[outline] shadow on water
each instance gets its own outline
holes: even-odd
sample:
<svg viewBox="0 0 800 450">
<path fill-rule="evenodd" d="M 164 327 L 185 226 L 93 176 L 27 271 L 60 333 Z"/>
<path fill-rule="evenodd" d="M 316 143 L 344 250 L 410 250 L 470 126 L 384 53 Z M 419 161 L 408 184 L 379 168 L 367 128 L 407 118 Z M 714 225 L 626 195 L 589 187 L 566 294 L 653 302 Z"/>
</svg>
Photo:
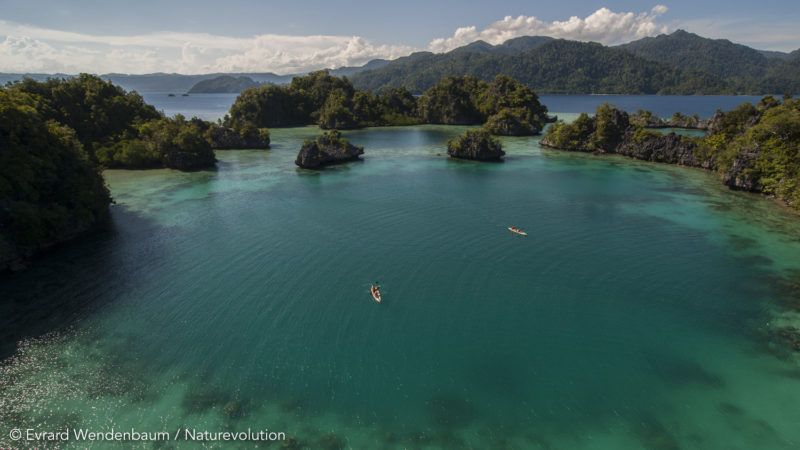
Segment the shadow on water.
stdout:
<svg viewBox="0 0 800 450">
<path fill-rule="evenodd" d="M 426 401 L 426 411 L 431 421 L 439 427 L 446 429 L 464 427 L 470 424 L 476 417 L 476 413 L 475 409 L 468 401 L 457 395 L 449 393 L 437 393 Z"/>
<path fill-rule="evenodd" d="M 780 448 L 787 443 L 780 435 L 774 427 L 761 418 L 750 415 L 747 411 L 740 407 L 731 403 L 725 402 L 721 402 L 718 406 L 719 412 L 725 419 L 729 427 L 742 435 L 744 439 L 751 440 L 757 446 L 764 448 L 769 447 L 776 448 Z"/>
<path fill-rule="evenodd" d="M 0 360 L 7 358 L 15 353 L 18 342 L 24 339 L 40 336 L 50 332 L 64 330 L 81 318 L 94 311 L 125 288 L 125 272 L 130 264 L 120 264 L 119 260 L 126 247 L 137 246 L 127 235 L 124 240 L 121 235 L 148 233 L 156 225 L 118 205 L 112 208 L 112 221 L 98 232 L 62 246 L 36 260 L 31 266 L 22 272 L 0 276 L 0 290 L 3 294 L 0 300 Z M 157 255 L 156 249 L 149 248 L 148 253 L 151 258 Z"/>
<path fill-rule="evenodd" d="M 633 425 L 633 432 L 640 441 L 644 448 L 654 450 L 677 450 L 681 447 L 671 431 L 660 422 L 653 417 L 645 417 Z"/>
<path fill-rule="evenodd" d="M 646 359 L 650 367 L 666 384 L 673 385 L 681 385 L 696 384 L 708 388 L 720 388 L 724 387 L 724 381 L 718 376 L 705 370 L 701 365 L 689 359 L 674 354 L 662 353 L 647 355 Z"/>
</svg>

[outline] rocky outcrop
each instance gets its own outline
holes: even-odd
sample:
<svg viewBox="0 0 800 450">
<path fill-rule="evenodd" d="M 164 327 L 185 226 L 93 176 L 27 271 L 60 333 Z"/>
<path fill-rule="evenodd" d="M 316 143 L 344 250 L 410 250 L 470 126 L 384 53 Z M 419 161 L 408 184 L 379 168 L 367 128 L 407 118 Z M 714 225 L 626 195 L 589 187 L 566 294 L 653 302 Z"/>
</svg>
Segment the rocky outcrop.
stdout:
<svg viewBox="0 0 800 450">
<path fill-rule="evenodd" d="M 642 160 L 704 168 L 712 170 L 719 168 L 713 155 L 707 151 L 700 151 L 697 141 L 671 133 L 663 135 L 642 128 L 643 124 L 653 125 L 652 121 L 645 122 L 642 115 L 632 117 L 629 124 L 625 113 L 615 108 L 611 109 L 605 108 L 603 112 L 603 120 L 584 118 L 567 125 L 563 133 L 550 133 L 539 142 L 542 146 L 572 151 L 591 151 L 597 153 L 618 154 Z M 737 154 L 728 170 L 723 175 L 723 183 L 733 189 L 755 192 L 766 192 L 760 180 L 762 174 L 756 168 L 756 162 L 759 156 L 759 150 L 757 146 L 743 149 Z M 762 111 L 741 109 L 739 114 L 718 112 L 707 121 L 710 135 L 728 132 L 732 130 L 740 132 L 758 124 Z M 603 141 L 597 137 L 601 134 L 606 136 Z M 605 130 L 600 130 L 601 123 L 604 123 Z"/>
<path fill-rule="evenodd" d="M 724 133 L 734 134 L 742 132 L 746 129 L 756 125 L 760 120 L 763 114 L 763 110 L 757 109 L 749 103 L 746 103 L 733 110 L 725 112 L 718 110 L 708 121 L 708 135 L 714 135 Z"/>
<path fill-rule="evenodd" d="M 504 108 L 496 114 L 489 116 L 483 127 L 485 130 L 494 135 L 517 136 L 526 136 L 539 134 L 541 130 L 538 123 L 530 120 L 525 120 L 526 112 L 521 108 Z"/>
<path fill-rule="evenodd" d="M 614 144 L 593 149 L 595 153 L 617 154 L 641 160 L 713 169 L 715 162 L 711 159 L 699 160 L 696 156 L 697 144 L 693 141 L 682 139 L 682 137 L 673 133 L 645 138 L 640 140 L 636 138 L 633 131 L 627 130 Z M 542 146 L 564 150 L 591 151 L 588 143 L 575 148 L 568 148 L 556 145 L 546 137 L 539 142 Z"/>
<path fill-rule="evenodd" d="M 688 116 L 678 113 L 666 120 L 658 116 L 652 114 L 648 111 L 640 112 L 630 115 L 630 121 L 647 128 L 679 128 L 688 129 L 707 130 L 712 122 L 714 118 L 704 119 L 700 119 L 695 116 Z"/>
<path fill-rule="evenodd" d="M 469 129 L 464 135 L 449 139 L 447 142 L 447 154 L 454 158 L 484 161 L 497 161 L 506 154 L 502 149 L 499 141 L 491 136 L 487 131 L 476 129 Z"/>
<path fill-rule="evenodd" d="M 723 176 L 723 183 L 732 189 L 757 192 L 761 192 L 764 188 L 759 182 L 759 173 L 754 170 L 758 153 L 754 151 L 742 151 L 737 155 L 732 164 L 730 169 Z"/>
<path fill-rule="evenodd" d="M 714 166 L 712 160 L 699 160 L 696 156 L 697 144 L 692 141 L 683 139 L 674 133 L 648 138 L 638 142 L 634 139 L 634 134 L 629 132 L 625 136 L 624 140 L 611 152 L 638 159 L 649 161 L 705 168 L 710 169 Z"/>
<path fill-rule="evenodd" d="M 336 129 L 323 134 L 314 141 L 306 141 L 301 148 L 296 159 L 295 164 L 303 168 L 310 169 L 319 169 L 327 165 L 357 160 L 364 152 L 363 147 L 350 144 L 347 140 L 341 137 L 340 133 Z"/>
</svg>

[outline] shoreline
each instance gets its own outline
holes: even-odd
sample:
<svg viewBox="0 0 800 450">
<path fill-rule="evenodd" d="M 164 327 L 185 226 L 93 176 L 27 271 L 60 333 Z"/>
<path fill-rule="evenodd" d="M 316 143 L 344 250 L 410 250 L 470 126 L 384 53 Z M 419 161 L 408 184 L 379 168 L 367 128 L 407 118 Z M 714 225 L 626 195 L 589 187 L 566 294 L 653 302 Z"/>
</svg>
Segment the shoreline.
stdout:
<svg viewBox="0 0 800 450">
<path fill-rule="evenodd" d="M 617 153 L 609 153 L 598 151 L 588 151 L 572 150 L 549 145 L 540 141 L 539 145 L 548 150 L 577 154 L 596 156 L 602 158 L 613 158 L 615 157 L 627 160 L 638 161 L 648 164 L 661 165 L 677 167 L 688 169 L 695 169 L 706 173 L 715 174 L 720 182 L 719 173 L 715 170 L 696 165 L 691 165 L 647 160 L 628 155 Z M 767 194 L 755 191 L 740 189 L 735 189 L 728 186 L 728 190 L 733 191 L 740 192 L 755 196 L 761 199 L 772 201 L 795 216 L 800 217 L 800 210 L 793 209 L 790 204 L 780 199 L 773 194 Z"/>
</svg>

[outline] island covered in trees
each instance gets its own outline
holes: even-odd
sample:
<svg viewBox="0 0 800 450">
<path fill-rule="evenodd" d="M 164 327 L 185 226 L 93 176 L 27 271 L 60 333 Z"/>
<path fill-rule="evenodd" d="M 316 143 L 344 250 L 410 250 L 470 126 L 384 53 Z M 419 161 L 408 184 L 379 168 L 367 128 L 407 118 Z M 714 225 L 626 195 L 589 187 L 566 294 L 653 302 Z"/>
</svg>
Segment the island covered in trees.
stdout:
<svg viewBox="0 0 800 450">
<path fill-rule="evenodd" d="M 323 70 L 305 76 L 295 77 L 288 86 L 269 85 L 247 89 L 238 96 L 222 124 L 231 129 L 254 129 L 317 124 L 324 129 L 351 129 L 372 126 L 388 126 L 422 124 L 474 125 L 481 124 L 492 134 L 505 135 L 527 135 L 538 134 L 547 122 L 555 120 L 547 115 L 547 108 L 539 102 L 537 94 L 531 89 L 506 76 L 498 75 L 488 83 L 471 76 L 445 77 L 417 98 L 404 88 L 390 89 L 380 94 L 356 90 L 346 77 L 336 77 Z"/>
<path fill-rule="evenodd" d="M 782 101 L 772 96 L 763 97 L 757 106 L 747 102 L 728 112 L 718 111 L 707 123 L 707 136 L 691 136 L 660 133 L 647 128 L 651 114 L 641 112 L 631 115 L 607 103 L 598 107 L 593 117 L 583 113 L 572 123 L 559 122 L 552 125 L 541 140 L 541 145 L 564 150 L 623 155 L 643 160 L 705 168 L 720 173 L 724 184 L 731 188 L 775 196 L 796 210 L 800 210 L 800 100 L 787 95 Z"/>
<path fill-rule="evenodd" d="M 107 217 L 111 198 L 100 172 L 102 168 L 142 169 L 167 167 L 182 170 L 192 170 L 213 167 L 216 162 L 213 149 L 238 148 L 268 148 L 270 135 L 266 129 L 244 128 L 232 129 L 198 119 L 186 120 L 183 116 L 167 117 L 147 103 L 136 92 L 128 92 L 95 76 L 83 74 L 77 77 L 40 82 L 28 79 L 0 88 L 0 270 L 22 267 L 30 258 L 44 249 L 78 236 L 101 224 Z"/>
<path fill-rule="evenodd" d="M 324 129 L 428 123 L 459 124 L 483 124 L 495 134 L 537 134 L 549 119 L 533 90 L 501 75 L 488 83 L 469 77 L 447 77 L 419 99 L 404 89 L 391 90 L 380 95 L 355 90 L 346 77 L 337 78 L 323 71 L 296 78 L 286 88 L 270 85 L 247 89 L 240 95 L 224 122 L 214 123 L 179 115 L 168 117 L 143 101 L 142 97 L 92 75 L 37 81 L 29 78 L 0 87 L 0 270 L 23 267 L 30 258 L 43 250 L 80 235 L 104 223 L 112 199 L 100 173 L 103 168 L 196 170 L 215 166 L 214 149 L 269 149 L 270 135 L 267 127 L 317 124 Z M 364 150 L 351 145 L 335 130 L 312 142 L 298 158 L 300 165 L 357 158 Z"/>
<path fill-rule="evenodd" d="M 501 157 L 505 155 L 500 141 L 485 130 L 477 129 L 469 129 L 462 135 L 451 138 L 447 141 L 447 152 L 450 157 L 458 159 L 465 159 L 483 161 L 499 161 Z"/>
<path fill-rule="evenodd" d="M 532 89 L 502 74 L 487 82 L 468 75 L 444 77 L 418 97 L 401 87 L 377 93 L 356 90 L 348 79 L 321 71 L 296 78 L 287 86 L 266 85 L 247 89 L 238 97 L 225 119 L 214 123 L 182 116 L 168 117 L 143 101 L 142 97 L 92 75 L 38 82 L 29 78 L 0 88 L 0 271 L 21 267 L 38 252 L 94 229 L 107 219 L 111 198 L 100 171 L 105 168 L 198 170 L 215 166 L 215 149 L 269 149 L 269 127 L 313 125 L 332 130 L 305 144 L 296 162 L 304 168 L 340 161 L 357 159 L 364 149 L 350 145 L 337 130 L 373 126 L 425 124 L 483 125 L 448 143 L 448 153 L 455 158 L 497 159 L 504 153 L 492 135 L 532 135 L 540 133 L 552 119 Z M 584 113 L 573 123 L 556 123 L 548 128 L 541 145 L 568 150 L 621 154 L 646 160 L 700 167 L 720 172 L 726 186 L 773 195 L 800 210 L 800 101 L 787 94 L 782 101 L 769 95 L 756 106 L 747 103 L 706 120 L 678 114 L 665 121 L 641 110 L 632 116 L 609 105 L 600 106 L 593 117 Z M 662 134 L 652 129 L 671 126 L 708 130 L 706 136 L 696 137 Z"/>
<path fill-rule="evenodd" d="M 343 138 L 338 130 L 331 130 L 325 132 L 314 140 L 308 140 L 304 142 L 294 163 L 302 168 L 311 169 L 318 169 L 327 165 L 357 160 L 364 152 L 363 146 L 356 146 L 350 143 L 347 139 Z"/>
</svg>

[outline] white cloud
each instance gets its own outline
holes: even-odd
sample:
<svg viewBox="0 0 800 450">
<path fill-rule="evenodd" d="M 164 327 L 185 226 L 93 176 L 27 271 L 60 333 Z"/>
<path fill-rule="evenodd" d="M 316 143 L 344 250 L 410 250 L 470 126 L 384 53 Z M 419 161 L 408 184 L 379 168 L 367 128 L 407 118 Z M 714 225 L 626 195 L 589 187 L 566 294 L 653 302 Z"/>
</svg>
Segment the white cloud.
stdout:
<svg viewBox="0 0 800 450">
<path fill-rule="evenodd" d="M 494 22 L 480 32 L 475 26 L 458 28 L 452 37 L 435 39 L 428 45 L 428 50 L 435 52 L 445 52 L 478 40 L 483 40 L 491 44 L 496 45 L 513 38 L 523 36 L 546 36 L 585 41 L 593 41 L 609 44 L 615 44 L 667 32 L 668 26 L 656 24 L 656 19 L 668 11 L 667 6 L 657 5 L 649 13 L 614 12 L 604 7 L 596 11 L 584 19 L 573 16 L 564 21 L 545 22 L 533 16 L 507 16 L 502 20 Z"/>
<path fill-rule="evenodd" d="M 105 73 L 109 72 L 130 73 L 175 72 L 187 74 L 219 72 L 273 72 L 281 74 L 302 72 L 323 68 L 360 65 L 376 58 L 395 58 L 409 54 L 414 48 L 401 45 L 375 45 L 359 36 L 292 36 L 267 34 L 246 38 L 238 38 L 200 33 L 173 33 L 165 32 L 131 36 L 93 35 L 38 28 L 0 20 L 0 72 L 14 72 L 75 73 L 82 72 Z"/>
<path fill-rule="evenodd" d="M 81 72 L 104 73 L 114 72 L 127 73 L 174 72 L 188 74 L 220 72 L 272 72 L 280 74 L 296 73 L 325 68 L 360 65 L 376 58 L 393 59 L 420 50 L 406 45 L 377 45 L 362 37 L 321 35 L 299 36 L 264 34 L 244 38 L 201 33 L 160 32 L 137 35 L 95 35 L 42 28 L 0 20 L 0 72 L 77 73 Z M 614 44 L 663 33 L 680 26 L 713 37 L 723 33 L 760 48 L 793 49 L 798 37 L 796 29 L 789 26 L 771 28 L 769 33 L 759 33 L 739 23 L 672 22 L 669 26 L 658 23 L 659 18 L 669 10 L 666 6 L 657 5 L 648 12 L 615 12 L 603 7 L 585 18 L 571 17 L 567 20 L 547 22 L 532 16 L 508 16 L 481 29 L 474 26 L 458 28 L 450 37 L 433 39 L 426 48 L 431 51 L 444 52 L 480 39 L 495 45 L 519 36 L 537 35 Z"/>
</svg>

